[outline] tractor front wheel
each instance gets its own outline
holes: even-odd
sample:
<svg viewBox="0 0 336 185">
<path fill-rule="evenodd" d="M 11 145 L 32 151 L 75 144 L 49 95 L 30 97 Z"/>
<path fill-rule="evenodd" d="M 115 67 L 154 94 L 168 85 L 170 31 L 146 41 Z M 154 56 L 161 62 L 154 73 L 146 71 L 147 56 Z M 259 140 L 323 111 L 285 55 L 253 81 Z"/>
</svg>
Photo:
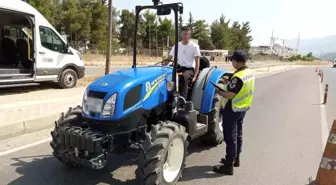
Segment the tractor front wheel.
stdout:
<svg viewBox="0 0 336 185">
<path fill-rule="evenodd" d="M 50 144 L 53 149 L 53 155 L 61 162 L 65 164 L 70 167 L 77 168 L 82 167 L 79 162 L 77 162 L 74 156 L 74 155 L 63 143 L 64 138 L 60 136 L 60 132 L 59 134 L 60 129 L 64 129 L 67 127 L 76 126 L 80 126 L 82 122 L 82 117 L 81 112 L 82 110 L 80 106 L 79 106 L 75 108 L 69 108 L 69 109 L 67 113 L 63 113 L 58 121 L 56 121 L 56 125 L 55 129 L 51 132 L 52 140 Z"/>
<path fill-rule="evenodd" d="M 182 175 L 182 171 L 185 165 L 185 161 L 187 154 L 187 148 L 188 144 L 187 139 L 187 134 L 184 127 L 176 123 L 168 121 L 164 122 L 160 121 L 157 125 L 153 125 L 150 132 L 146 134 L 146 138 L 143 144 L 144 152 L 140 154 L 138 161 L 138 168 L 136 172 L 137 177 L 138 177 L 143 185 L 152 185 L 156 184 L 169 185 L 175 185 Z"/>
</svg>

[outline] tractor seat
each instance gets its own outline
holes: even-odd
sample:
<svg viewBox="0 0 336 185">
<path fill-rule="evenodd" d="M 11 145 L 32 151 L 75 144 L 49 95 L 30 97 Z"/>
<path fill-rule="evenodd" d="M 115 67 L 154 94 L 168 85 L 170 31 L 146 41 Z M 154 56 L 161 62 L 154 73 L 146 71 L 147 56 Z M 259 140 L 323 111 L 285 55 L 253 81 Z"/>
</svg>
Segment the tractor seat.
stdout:
<svg viewBox="0 0 336 185">
<path fill-rule="evenodd" d="M 200 75 L 204 68 L 205 69 L 209 69 L 210 66 L 210 62 L 206 57 L 202 56 L 201 58 L 200 56 L 200 61 L 199 74 L 197 74 L 197 77 L 196 82 L 197 82 Z M 187 100 L 190 101 L 193 94 L 193 90 L 194 88 L 193 86 L 189 86 L 188 89 L 188 95 Z M 178 72 L 178 76 L 184 75 L 183 74 L 182 72 Z M 207 72 L 204 73 L 207 74 Z M 195 84 L 194 85 L 195 87 Z"/>
<path fill-rule="evenodd" d="M 210 66 L 210 61 L 205 56 L 201 56 L 200 59 L 200 61 L 199 74 L 203 69 L 211 67 Z"/>
</svg>

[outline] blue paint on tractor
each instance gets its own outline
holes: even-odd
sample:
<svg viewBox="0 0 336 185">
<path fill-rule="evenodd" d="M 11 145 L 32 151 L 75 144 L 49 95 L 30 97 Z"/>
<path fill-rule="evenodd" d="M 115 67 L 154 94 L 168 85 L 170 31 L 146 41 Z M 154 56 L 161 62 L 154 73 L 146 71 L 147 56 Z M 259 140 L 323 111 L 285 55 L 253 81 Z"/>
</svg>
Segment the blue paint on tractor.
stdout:
<svg viewBox="0 0 336 185">
<path fill-rule="evenodd" d="M 173 70 L 171 67 L 153 66 L 146 67 L 131 68 L 126 70 L 118 71 L 102 77 L 98 79 L 88 86 L 87 92 L 91 91 L 105 93 L 103 100 L 103 108 L 105 103 L 113 94 L 117 94 L 114 114 L 109 117 L 101 117 L 101 113 L 88 114 L 82 113 L 84 117 L 96 120 L 109 121 L 118 120 L 139 109 L 150 110 L 168 101 L 167 81 L 172 81 L 172 74 Z M 227 71 L 216 68 L 212 72 L 206 85 L 202 99 L 202 105 L 200 113 L 205 114 L 212 111 L 212 104 L 215 92 L 215 89 L 210 82 L 217 83 L 225 72 Z M 141 90 L 140 101 L 126 110 L 124 110 L 124 104 L 127 93 L 133 88 L 141 85 Z"/>
<path fill-rule="evenodd" d="M 116 104 L 114 114 L 110 117 L 101 117 L 101 113 L 97 113 L 89 115 L 83 114 L 84 117 L 96 120 L 117 120 L 140 108 L 142 108 L 146 110 L 150 110 L 155 107 L 167 101 L 168 97 L 168 92 L 166 89 L 166 85 L 167 81 L 172 81 L 172 73 L 173 69 L 169 67 L 149 66 L 151 67 L 144 67 L 132 68 L 125 70 L 121 71 L 117 71 L 108 75 L 102 77 L 98 79 L 88 86 L 87 92 L 91 91 L 100 92 L 106 93 L 103 100 L 104 104 L 114 93 L 117 93 Z M 125 101 L 125 97 L 127 92 L 138 85 L 141 85 L 141 100 L 133 106 L 124 111 L 123 105 Z M 160 83 L 154 83 L 161 79 Z M 156 85 L 152 90 L 150 88 Z M 146 94 L 148 98 L 145 99 Z"/>
<path fill-rule="evenodd" d="M 227 71 L 216 68 L 211 74 L 207 83 L 205 87 L 205 91 L 204 92 L 202 102 L 201 111 L 200 113 L 204 114 L 210 112 L 212 109 L 213 97 L 214 99 L 215 93 L 215 89 L 213 85 L 210 82 L 217 84 L 222 76 L 226 73 L 227 73 Z"/>
</svg>

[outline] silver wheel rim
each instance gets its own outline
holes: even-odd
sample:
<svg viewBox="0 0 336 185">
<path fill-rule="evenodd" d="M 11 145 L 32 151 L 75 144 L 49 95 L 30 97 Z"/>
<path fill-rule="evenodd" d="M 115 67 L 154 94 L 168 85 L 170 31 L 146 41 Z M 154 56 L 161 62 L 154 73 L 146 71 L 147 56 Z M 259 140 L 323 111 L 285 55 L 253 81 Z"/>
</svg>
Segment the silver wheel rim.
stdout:
<svg viewBox="0 0 336 185">
<path fill-rule="evenodd" d="M 73 85 L 74 81 L 74 77 L 71 73 L 67 73 L 64 78 L 64 81 L 67 86 Z"/>
<path fill-rule="evenodd" d="M 222 118 L 220 114 L 220 112 L 218 112 L 219 116 L 218 117 L 219 121 L 218 122 L 220 131 L 223 132 L 223 127 L 222 122 L 223 124 Z"/>
<path fill-rule="evenodd" d="M 219 128 L 222 133 L 223 131 L 223 124 L 222 126 L 223 121 L 221 113 L 221 109 L 225 107 L 221 107 L 222 98 L 219 98 L 220 105 L 218 109 L 217 107 L 217 111 L 218 117 L 216 114 L 216 119 L 220 119 L 215 121 L 219 122 L 218 123 Z"/>
<path fill-rule="evenodd" d="M 177 137 L 173 139 L 168 148 L 166 160 L 163 166 L 163 176 L 165 180 L 165 181 L 169 183 L 174 181 L 178 175 L 181 169 L 184 157 L 184 143 L 182 139 L 178 137 Z"/>
</svg>

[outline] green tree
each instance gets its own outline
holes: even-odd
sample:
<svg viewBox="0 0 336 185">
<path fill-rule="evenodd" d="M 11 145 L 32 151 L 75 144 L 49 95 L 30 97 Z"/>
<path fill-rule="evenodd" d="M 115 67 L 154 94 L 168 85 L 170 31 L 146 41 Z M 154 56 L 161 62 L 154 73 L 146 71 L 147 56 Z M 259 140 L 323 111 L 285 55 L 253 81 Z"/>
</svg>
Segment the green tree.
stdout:
<svg viewBox="0 0 336 185">
<path fill-rule="evenodd" d="M 230 20 L 226 21 L 226 17 L 223 15 L 222 15 L 219 20 L 220 21 L 216 20 L 214 21 L 211 26 L 211 38 L 214 45 L 217 49 L 227 49 L 229 48 L 231 43 L 230 36 L 231 33 L 229 28 L 229 24 Z"/>
<path fill-rule="evenodd" d="M 37 9 L 52 25 L 56 26 L 57 19 L 56 14 L 57 16 L 57 11 L 60 5 L 59 1 L 57 0 L 50 0 L 46 1 L 36 0 L 27 0 L 27 4 L 28 3 Z"/>
<path fill-rule="evenodd" d="M 91 11 L 92 13 L 92 17 L 93 21 L 92 21 L 90 26 L 91 28 L 91 43 L 94 44 L 99 51 L 105 51 L 106 49 L 107 41 L 107 30 L 106 26 L 107 22 L 107 9 L 105 5 L 98 1 L 94 2 L 93 2 Z"/>
<path fill-rule="evenodd" d="M 183 27 L 183 23 L 184 24 L 182 15 L 180 15 L 179 18 L 179 30 Z"/>
<path fill-rule="evenodd" d="M 158 27 L 158 38 L 160 41 L 160 37 L 162 41 L 160 42 L 162 46 L 165 45 L 166 42 L 169 36 L 169 43 L 173 43 L 174 41 L 174 26 L 171 20 L 166 18 L 164 19 L 163 19 L 161 23 Z"/>
<path fill-rule="evenodd" d="M 144 47 L 149 48 L 150 45 L 152 47 L 150 48 L 155 48 L 156 34 L 158 26 L 157 15 L 154 13 L 149 12 L 151 11 L 147 11 L 143 14 L 145 26 L 145 33 L 143 36 L 143 41 Z"/>
<path fill-rule="evenodd" d="M 250 43 L 251 43 L 253 39 L 251 35 L 250 37 L 251 29 L 249 23 L 250 22 L 243 22 L 242 25 L 240 32 L 241 36 L 241 49 L 244 49 L 245 51 L 249 51 L 250 47 Z"/>
<path fill-rule="evenodd" d="M 121 13 L 119 23 L 121 25 L 120 29 L 119 40 L 122 47 L 130 48 L 133 44 L 133 38 L 135 26 L 135 13 L 125 9 L 121 11 Z"/>
<path fill-rule="evenodd" d="M 312 52 L 309 52 L 307 55 L 307 57 L 312 58 L 313 56 Z"/>
<path fill-rule="evenodd" d="M 190 29 L 192 34 L 193 34 L 194 25 L 194 21 L 195 22 L 191 12 L 189 12 L 189 16 L 187 25 Z"/>
<path fill-rule="evenodd" d="M 215 48 L 211 40 L 209 30 L 208 25 L 207 25 L 205 20 L 199 20 L 194 23 L 194 31 L 192 35 L 193 38 L 199 40 L 199 44 L 201 49 L 208 49 L 210 50 Z"/>
</svg>

